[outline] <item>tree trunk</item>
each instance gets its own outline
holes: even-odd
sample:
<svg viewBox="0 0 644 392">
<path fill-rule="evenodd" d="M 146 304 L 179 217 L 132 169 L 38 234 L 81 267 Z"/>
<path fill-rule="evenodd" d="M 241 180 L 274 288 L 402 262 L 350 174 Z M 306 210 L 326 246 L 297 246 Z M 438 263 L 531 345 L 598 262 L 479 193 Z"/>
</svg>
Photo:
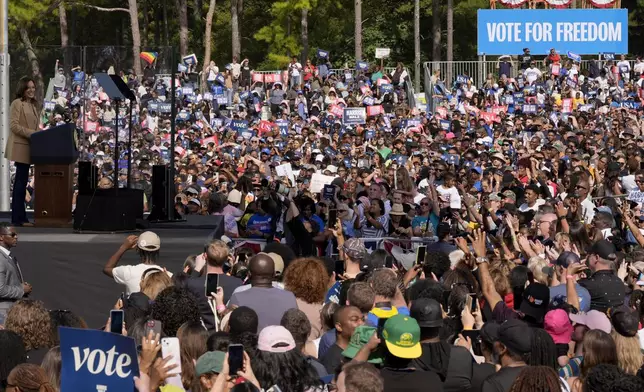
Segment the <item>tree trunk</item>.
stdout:
<svg viewBox="0 0 644 392">
<path fill-rule="evenodd" d="M 167 7 L 167 2 L 170 0 L 162 0 L 163 4 L 163 10 L 162 14 L 163 14 L 164 35 L 164 46 L 167 46 L 166 47 L 170 45 L 169 36 L 168 16 Z"/>
<path fill-rule="evenodd" d="M 180 54 L 183 58 L 183 56 L 187 55 L 188 49 L 188 28 L 187 5 L 187 0 L 176 0 L 176 6 L 178 10 L 179 14 L 179 27 L 180 25 L 179 33 L 179 44 Z"/>
<path fill-rule="evenodd" d="M 301 15 L 301 33 L 302 49 L 302 53 L 301 64 L 305 64 L 308 57 L 309 50 L 308 27 L 308 14 L 309 10 L 305 7 L 306 8 L 302 8 Z"/>
<path fill-rule="evenodd" d="M 154 4 L 154 9 L 153 13 L 155 20 L 154 42 L 154 46 L 158 48 L 161 46 L 161 20 L 163 19 L 161 6 L 160 8 L 158 2 Z"/>
<path fill-rule="evenodd" d="M 204 39 L 204 48 L 205 52 L 204 56 L 203 67 L 204 71 L 209 64 L 211 55 L 212 31 L 212 26 L 216 3 L 216 0 L 210 0 L 210 5 L 206 17 L 206 21 Z M 207 73 L 203 71 L 201 82 L 201 90 L 206 91 L 205 89 L 206 85 Z"/>
<path fill-rule="evenodd" d="M 232 42 L 232 54 L 233 58 L 239 59 L 240 52 L 241 46 L 241 42 L 239 27 L 239 9 L 238 0 L 231 0 L 231 20 Z"/>
<path fill-rule="evenodd" d="M 194 31 L 199 31 L 202 29 L 203 25 L 202 21 L 203 17 L 203 1 L 201 0 L 194 0 L 193 17 L 194 25 L 192 29 Z"/>
<path fill-rule="evenodd" d="M 356 61 L 362 60 L 362 0 L 354 0 L 355 2 L 354 6 L 355 18 L 355 27 L 354 25 L 355 30 L 354 34 L 355 42 L 355 57 Z"/>
<path fill-rule="evenodd" d="M 128 0 L 129 10 L 130 17 L 131 21 L 132 39 L 133 61 L 134 70 L 137 76 L 141 76 L 142 72 L 140 55 L 141 49 L 141 38 L 139 26 L 137 0 Z"/>
<path fill-rule="evenodd" d="M 432 57 L 432 61 L 441 61 L 441 26 L 440 3 L 438 0 L 432 0 L 432 32 L 433 38 Z"/>
<path fill-rule="evenodd" d="M 61 46 L 63 53 L 63 66 L 66 74 L 69 75 L 70 71 L 72 67 L 72 54 L 69 45 L 68 25 L 65 4 L 62 0 L 58 5 L 59 21 L 60 26 Z"/>
<path fill-rule="evenodd" d="M 143 28 L 142 43 L 142 47 L 145 48 L 148 46 L 148 34 L 149 18 L 148 11 L 149 13 L 148 5 L 146 0 L 142 0 L 142 5 L 143 11 L 142 9 L 143 21 Z"/>
<path fill-rule="evenodd" d="M 420 89 L 420 25 L 420 0 L 414 0 L 414 91 L 419 93 Z"/>
<path fill-rule="evenodd" d="M 447 14 L 446 18 L 447 20 L 447 50 L 446 57 L 447 61 L 453 61 L 453 22 L 454 0 L 447 0 Z"/>
<path fill-rule="evenodd" d="M 27 57 L 31 65 L 31 72 L 30 76 L 35 80 L 36 84 L 36 100 L 40 103 L 42 103 L 44 99 L 44 84 L 41 69 L 40 71 L 39 61 L 35 52 L 32 45 L 29 35 L 25 27 L 21 26 L 19 29 L 20 37 L 26 51 Z"/>
</svg>

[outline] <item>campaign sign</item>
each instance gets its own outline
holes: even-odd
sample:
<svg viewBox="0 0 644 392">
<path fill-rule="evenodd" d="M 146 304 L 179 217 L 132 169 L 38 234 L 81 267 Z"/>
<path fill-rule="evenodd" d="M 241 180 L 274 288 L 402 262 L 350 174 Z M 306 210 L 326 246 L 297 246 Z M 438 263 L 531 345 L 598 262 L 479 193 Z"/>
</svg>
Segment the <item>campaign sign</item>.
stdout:
<svg viewBox="0 0 644 392">
<path fill-rule="evenodd" d="M 363 100 L 363 104 L 368 106 L 372 106 L 375 102 L 374 98 L 369 96 L 366 96 Z"/>
<path fill-rule="evenodd" d="M 337 118 L 341 118 L 343 115 L 343 108 L 335 104 L 332 105 L 330 105 L 327 109 L 328 112 Z"/>
<path fill-rule="evenodd" d="M 218 128 L 222 126 L 223 126 L 223 119 L 219 118 L 212 118 L 211 123 L 212 124 L 210 124 L 212 128 Z"/>
<path fill-rule="evenodd" d="M 577 87 L 577 81 L 574 79 L 570 78 L 566 78 L 566 84 L 570 87 L 574 89 L 578 88 Z"/>
<path fill-rule="evenodd" d="M 158 109 L 160 113 L 171 113 L 172 109 L 172 107 L 171 103 L 159 103 L 158 105 Z"/>
<path fill-rule="evenodd" d="M 624 108 L 635 110 L 639 109 L 641 107 L 641 103 L 640 102 L 630 101 L 622 101 L 621 103 L 621 107 Z"/>
<path fill-rule="evenodd" d="M 216 97 L 225 96 L 224 91 L 222 86 L 218 86 L 216 85 L 212 87 L 212 93 L 214 97 Z"/>
<path fill-rule="evenodd" d="M 594 109 L 594 104 L 583 104 L 585 105 L 580 105 L 578 106 L 578 110 L 581 112 L 588 112 L 593 109 Z"/>
<path fill-rule="evenodd" d="M 44 109 L 47 111 L 53 111 L 55 108 L 55 102 L 51 101 L 45 101 L 44 104 Z"/>
<path fill-rule="evenodd" d="M 183 95 L 187 96 L 193 94 L 194 90 L 191 86 L 186 86 L 188 87 L 183 87 L 182 90 Z"/>
<path fill-rule="evenodd" d="M 253 74 L 252 78 L 253 82 L 263 82 L 264 80 L 263 74 L 259 73 L 253 73 Z"/>
<path fill-rule="evenodd" d="M 156 102 L 149 102 L 147 106 L 148 106 L 148 109 L 150 112 L 154 112 L 158 111 L 158 106 L 160 105 Z"/>
<path fill-rule="evenodd" d="M 196 54 L 192 54 L 182 57 L 182 60 L 183 64 L 188 65 L 193 65 L 198 63 L 198 62 Z"/>
<path fill-rule="evenodd" d="M 532 114 L 536 113 L 537 109 L 537 105 L 535 104 L 524 104 L 522 107 L 523 114 L 524 113 L 528 114 Z"/>
<path fill-rule="evenodd" d="M 138 360 L 135 342 L 133 338 L 96 330 L 59 327 L 61 358 L 62 356 L 61 385 L 61 391 L 135 391 L 133 376 L 139 376 Z"/>
<path fill-rule="evenodd" d="M 609 61 L 615 60 L 615 54 L 613 53 L 603 53 L 602 56 L 604 60 Z"/>
<path fill-rule="evenodd" d="M 572 98 L 567 98 L 562 100 L 562 113 L 572 113 L 572 111 L 573 103 Z"/>
<path fill-rule="evenodd" d="M 376 135 L 376 131 L 371 129 L 369 131 L 368 129 L 366 133 L 365 134 L 365 139 L 368 140 L 374 139 Z"/>
<path fill-rule="evenodd" d="M 346 125 L 351 125 L 366 124 L 366 108 L 361 107 L 359 108 L 344 108 L 343 115 L 343 123 Z"/>
<path fill-rule="evenodd" d="M 212 93 L 208 92 L 205 92 L 202 97 L 203 97 L 203 100 L 210 101 L 214 100 L 213 99 L 213 97 Z"/>
<path fill-rule="evenodd" d="M 362 71 L 366 71 L 368 68 L 368 63 L 363 61 L 357 61 L 356 64 L 356 69 Z"/>
<path fill-rule="evenodd" d="M 318 59 L 319 58 L 328 58 L 329 54 L 329 52 L 325 50 L 318 49 L 317 52 Z"/>
<path fill-rule="evenodd" d="M 218 73 L 215 78 L 215 80 L 218 84 L 223 85 L 225 83 L 225 79 L 223 75 L 224 74 Z"/>
<path fill-rule="evenodd" d="M 458 75 L 456 79 L 456 82 L 462 84 L 466 84 L 469 79 L 470 78 L 464 75 Z"/>
<path fill-rule="evenodd" d="M 280 133 L 280 135 L 285 136 L 289 135 L 288 134 L 288 124 L 289 126 L 288 120 L 280 119 L 279 119 L 275 121 L 275 124 L 279 127 Z"/>
<path fill-rule="evenodd" d="M 451 127 L 451 122 L 448 120 L 440 120 L 440 127 L 442 130 L 449 131 Z"/>
<path fill-rule="evenodd" d="M 232 120 L 230 124 L 230 128 L 234 130 L 239 134 L 242 132 L 246 131 L 248 128 L 248 121 L 244 120 Z"/>
<path fill-rule="evenodd" d="M 384 109 L 383 109 L 382 105 L 374 105 L 366 108 L 367 110 L 367 116 L 376 116 L 384 113 Z"/>
<path fill-rule="evenodd" d="M 571 49 L 578 54 L 621 53 L 628 53 L 628 9 L 620 9 L 506 9 L 487 10 L 479 9 L 478 14 L 478 55 L 499 55 L 511 53 L 522 53 L 522 48 L 529 47 L 532 53 L 548 53 L 552 48 L 561 53 L 565 53 Z"/>
<path fill-rule="evenodd" d="M 267 83 L 272 83 L 281 82 L 281 75 L 279 74 L 268 74 L 264 75 L 264 82 Z"/>
<path fill-rule="evenodd" d="M 381 94 L 382 93 L 390 93 L 394 91 L 394 86 L 391 84 L 382 84 L 380 87 Z"/>
</svg>

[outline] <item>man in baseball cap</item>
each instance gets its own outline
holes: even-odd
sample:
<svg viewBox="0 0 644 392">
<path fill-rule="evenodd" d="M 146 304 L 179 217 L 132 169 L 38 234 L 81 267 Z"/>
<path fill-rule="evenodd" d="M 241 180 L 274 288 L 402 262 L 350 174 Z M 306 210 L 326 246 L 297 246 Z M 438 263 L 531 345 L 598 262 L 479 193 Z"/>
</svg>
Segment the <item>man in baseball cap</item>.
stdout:
<svg viewBox="0 0 644 392">
<path fill-rule="evenodd" d="M 487 391 L 509 391 L 512 385 L 520 373 L 527 365 L 527 359 L 532 347 L 532 330 L 524 321 L 513 319 L 515 320 L 508 320 L 502 324 L 496 329 L 489 331 L 491 339 L 494 341 L 493 346 L 494 352 L 501 366 L 500 370 L 486 379 L 483 383 L 482 390 Z"/>
<path fill-rule="evenodd" d="M 569 266 L 580 263 L 581 261 L 579 256 L 575 252 L 564 251 L 559 255 L 552 268 L 553 272 L 556 275 L 558 282 L 564 282 L 556 286 L 550 287 L 550 303 L 566 303 L 567 296 L 566 285 L 566 279 L 565 272 Z M 589 311 L 591 298 L 587 290 L 576 282 L 575 287 L 579 299 L 580 311 L 585 312 Z"/>
<path fill-rule="evenodd" d="M 618 258 L 616 249 L 612 242 L 602 239 L 593 244 L 587 258 L 587 263 L 593 273 L 590 277 L 583 279 L 578 282 L 581 286 L 587 289 L 591 297 L 591 303 L 590 308 L 604 312 L 611 308 L 624 304 L 625 290 L 624 282 L 613 272 L 617 269 Z"/>
<path fill-rule="evenodd" d="M 125 293 L 129 295 L 140 291 L 140 285 L 143 274 L 149 269 L 155 269 L 163 270 L 163 267 L 156 264 L 158 259 L 161 245 L 161 241 L 158 235 L 151 231 L 147 231 L 138 236 L 133 235 L 128 236 L 120 247 L 110 258 L 105 265 L 103 269 L 104 274 L 114 279 L 116 283 L 120 284 L 125 286 Z M 125 253 L 132 249 L 136 249 L 140 259 L 140 263 L 136 265 L 131 265 L 117 266 L 118 262 Z"/>
</svg>

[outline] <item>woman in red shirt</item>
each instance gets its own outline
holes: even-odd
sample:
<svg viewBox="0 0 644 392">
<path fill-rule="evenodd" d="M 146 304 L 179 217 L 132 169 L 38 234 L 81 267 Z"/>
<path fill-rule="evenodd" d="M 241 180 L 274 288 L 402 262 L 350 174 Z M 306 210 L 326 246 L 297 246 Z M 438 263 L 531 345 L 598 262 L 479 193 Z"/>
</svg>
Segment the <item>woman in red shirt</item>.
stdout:
<svg viewBox="0 0 644 392">
<path fill-rule="evenodd" d="M 307 59 L 303 70 L 304 80 L 306 82 L 307 82 L 314 76 L 316 71 L 316 67 L 312 64 L 310 59 Z"/>
</svg>

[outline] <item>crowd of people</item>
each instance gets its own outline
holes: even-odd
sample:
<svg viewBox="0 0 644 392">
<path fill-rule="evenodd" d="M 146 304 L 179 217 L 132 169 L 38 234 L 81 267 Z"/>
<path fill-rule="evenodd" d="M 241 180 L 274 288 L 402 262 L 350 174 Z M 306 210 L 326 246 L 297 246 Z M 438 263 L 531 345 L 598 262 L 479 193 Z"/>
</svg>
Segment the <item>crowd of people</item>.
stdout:
<svg viewBox="0 0 644 392">
<path fill-rule="evenodd" d="M 178 337 L 181 347 L 181 384 L 188 391 L 340 391 L 627 392 L 644 390 L 644 191 L 643 64 L 607 61 L 582 70 L 577 59 L 565 60 L 554 51 L 545 59 L 535 59 L 527 49 L 518 58 L 518 70 L 508 57 L 500 59 L 498 76 L 490 73 L 483 86 L 475 86 L 467 74 L 446 85 L 437 71 L 432 77 L 432 113 L 407 105 L 403 84 L 408 75 L 401 64 L 389 75 L 377 67 L 335 74 L 327 57 L 301 65 L 295 58 L 278 80 L 255 77 L 246 61 L 235 60 L 221 72 L 213 62 L 202 77 L 189 66 L 177 76 L 177 148 L 169 153 L 168 84 L 148 67 L 143 77 L 123 76 L 138 95 L 131 155 L 125 150 L 122 160 L 133 167 L 133 186 L 149 191 L 150 165 L 171 162 L 177 167 L 175 208 L 178 214 L 222 215 L 226 234 L 188 256 L 181 271 L 167 271 L 158 259 L 163 240 L 153 231 L 127 237 L 102 269 L 127 294 L 114 307 L 124 310 L 127 333 L 139 346 L 138 392 L 165 390 L 174 370 L 159 355 L 161 337 Z M 12 273 L 12 283 L 0 287 L 1 309 L 7 309 L 0 337 L 0 390 L 51 391 L 60 388 L 59 326 L 87 327 L 82 318 L 70 311 L 48 311 L 42 303 L 25 297 L 28 289 L 10 252 L 17 235 L 14 228 L 2 227 L 0 248 Z M 110 158 L 114 110 L 90 78 L 84 88 L 73 88 L 71 93 L 43 115 L 43 124 L 84 118 L 86 157 L 101 167 L 101 187 L 126 180 Z M 244 345 L 243 367 L 233 375 L 228 365 L 229 346 Z M 139 265 L 119 265 L 122 256 L 133 249 L 140 255 Z M 145 334 L 149 320 L 162 324 L 160 336 Z M 218 289 L 207 294 L 204 289 L 212 274 L 218 275 Z M 88 101 L 87 112 L 74 103 L 74 93 Z M 364 122 L 347 115 L 365 108 Z M 252 239 L 240 247 L 235 239 Z"/>
</svg>

